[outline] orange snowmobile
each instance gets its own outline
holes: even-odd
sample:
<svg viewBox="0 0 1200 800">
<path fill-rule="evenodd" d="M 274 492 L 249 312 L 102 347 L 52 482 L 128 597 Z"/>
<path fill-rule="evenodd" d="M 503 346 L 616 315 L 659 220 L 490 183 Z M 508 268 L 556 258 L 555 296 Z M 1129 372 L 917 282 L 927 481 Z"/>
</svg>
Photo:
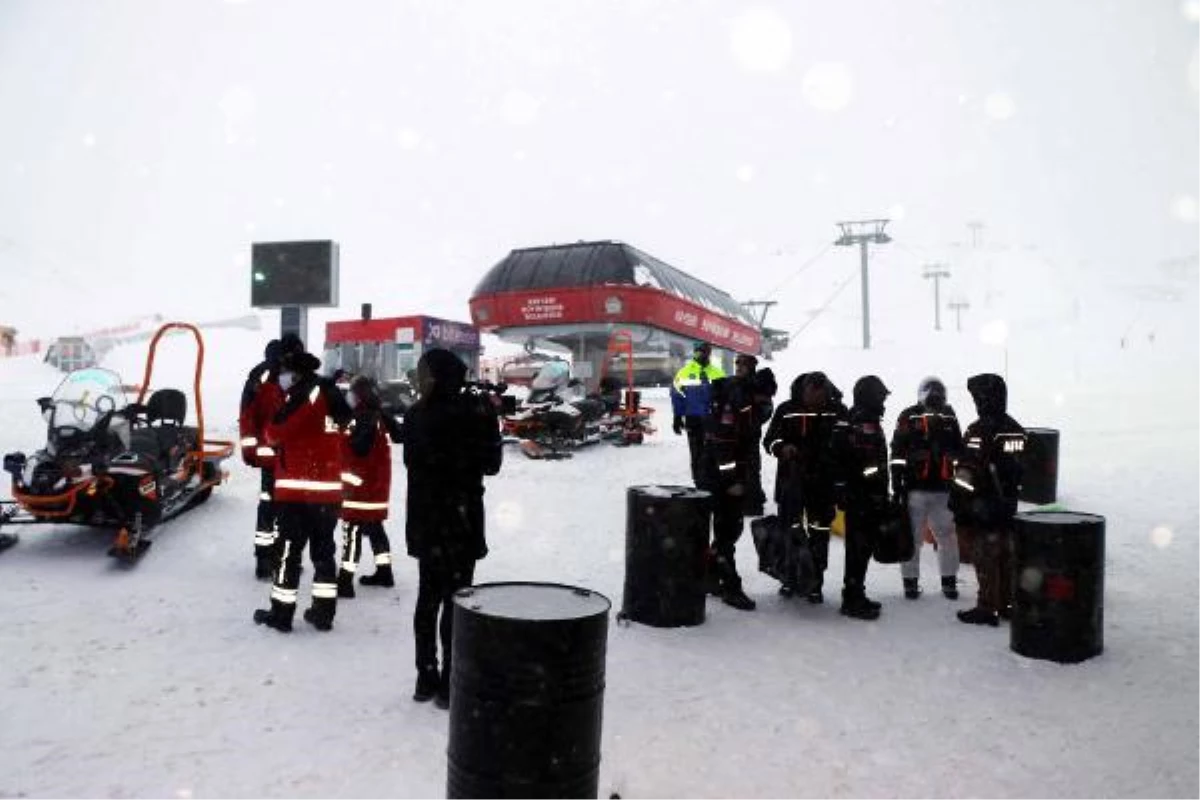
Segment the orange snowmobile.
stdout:
<svg viewBox="0 0 1200 800">
<path fill-rule="evenodd" d="M 149 346 L 143 379 L 137 387 L 126 387 L 116 373 L 96 366 L 69 373 L 51 396 L 36 400 L 48 425 L 46 447 L 27 456 L 21 452 L 4 455 L 3 467 L 12 477 L 13 500 L 0 502 L 0 525 L 52 524 L 69 523 L 116 530 L 116 538 L 108 554 L 129 563 L 138 559 L 151 544 L 151 531 L 162 522 L 206 501 L 227 475 L 220 466 L 234 451 L 233 441 L 206 440 L 200 388 L 205 346 L 197 327 L 184 323 L 167 323 L 157 331 Z M 175 328 L 193 333 L 197 346 L 193 391 L 197 424 L 185 425 L 188 402 L 184 391 L 162 387 L 150 393 L 156 349 L 163 335 Z M 125 390 L 135 388 L 136 400 L 128 403 Z"/>
</svg>

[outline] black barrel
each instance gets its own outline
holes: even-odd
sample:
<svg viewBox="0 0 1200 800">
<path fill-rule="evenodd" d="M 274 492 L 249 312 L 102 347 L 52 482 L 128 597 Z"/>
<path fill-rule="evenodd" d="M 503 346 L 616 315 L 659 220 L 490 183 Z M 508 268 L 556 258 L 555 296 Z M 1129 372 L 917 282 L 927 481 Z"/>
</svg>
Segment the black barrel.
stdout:
<svg viewBox="0 0 1200 800">
<path fill-rule="evenodd" d="M 711 497 L 708 492 L 682 486 L 634 486 L 627 489 L 626 563 L 621 617 L 656 627 L 695 626 L 705 621 L 705 561 L 709 538 Z"/>
<path fill-rule="evenodd" d="M 575 587 L 543 583 L 493 583 L 463 589 L 455 594 L 454 603 L 447 796 L 451 798 L 521 797 L 536 798 L 597 798 L 609 600 L 600 594 Z"/>
<path fill-rule="evenodd" d="M 1028 657 L 1071 663 L 1082 661 L 1099 654 L 1103 648 L 1103 595 L 1105 548 L 1105 518 L 1096 515 L 1070 512 L 1038 511 L 1016 514 L 1013 544 L 1013 575 L 1014 597 L 1010 645 L 1012 650 Z"/>
<path fill-rule="evenodd" d="M 1059 430 L 1046 428 L 1026 428 L 1027 439 L 1023 453 L 1023 467 L 1022 482 L 1019 499 L 1025 502 L 1037 504 L 1048 504 L 1056 501 L 1059 453 Z"/>
</svg>

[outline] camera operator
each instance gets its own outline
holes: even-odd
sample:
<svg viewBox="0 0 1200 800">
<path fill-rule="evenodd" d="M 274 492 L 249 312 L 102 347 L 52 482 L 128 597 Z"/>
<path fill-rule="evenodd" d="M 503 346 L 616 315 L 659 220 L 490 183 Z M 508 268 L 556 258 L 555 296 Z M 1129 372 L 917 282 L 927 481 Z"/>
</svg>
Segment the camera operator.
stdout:
<svg viewBox="0 0 1200 800">
<path fill-rule="evenodd" d="M 448 708 L 453 608 L 450 601 L 455 591 L 473 583 L 475 563 L 487 555 L 484 526 L 483 477 L 498 473 L 502 459 L 501 440 L 493 397 L 466 383 L 467 366 L 452 353 L 442 349 L 427 350 L 417 364 L 419 396 L 406 415 L 404 426 L 404 458 L 408 482 L 406 537 L 408 554 L 419 561 L 419 586 L 414 618 L 417 679 L 413 699 L 421 703 L 436 697 L 439 708 Z M 440 611 L 441 669 L 436 658 Z"/>
</svg>

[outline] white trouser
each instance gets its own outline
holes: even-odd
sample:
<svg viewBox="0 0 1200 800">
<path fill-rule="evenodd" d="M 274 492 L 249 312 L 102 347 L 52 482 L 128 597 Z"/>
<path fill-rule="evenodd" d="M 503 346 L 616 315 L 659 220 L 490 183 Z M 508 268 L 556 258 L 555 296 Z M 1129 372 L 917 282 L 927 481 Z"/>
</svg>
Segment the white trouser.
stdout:
<svg viewBox="0 0 1200 800">
<path fill-rule="evenodd" d="M 926 522 L 933 532 L 937 545 L 940 573 L 942 577 L 957 576 L 959 564 L 959 552 L 956 532 L 952 514 L 948 507 L 949 492 L 913 490 L 908 495 L 908 505 L 915 545 L 914 558 L 901 564 L 901 574 L 903 578 L 920 578 L 920 556 Z"/>
</svg>

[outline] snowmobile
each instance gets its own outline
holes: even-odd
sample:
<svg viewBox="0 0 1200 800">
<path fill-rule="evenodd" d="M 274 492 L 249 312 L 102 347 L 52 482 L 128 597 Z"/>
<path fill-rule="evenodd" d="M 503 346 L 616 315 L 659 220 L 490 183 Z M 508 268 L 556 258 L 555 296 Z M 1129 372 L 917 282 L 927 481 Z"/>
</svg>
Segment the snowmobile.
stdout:
<svg viewBox="0 0 1200 800">
<path fill-rule="evenodd" d="M 618 445 L 640 444 L 653 429 L 649 422 L 652 409 L 640 407 L 640 394 L 629 387 L 623 393 L 618 381 L 611 376 L 601 377 L 599 394 L 588 395 L 581 381 L 571 378 L 567 364 L 561 361 L 546 362 L 531 382 L 529 395 L 516 411 L 503 417 L 503 432 L 507 440 L 518 442 L 525 455 L 533 459 L 570 457 L 570 450 L 600 441 L 609 441 Z"/>
<path fill-rule="evenodd" d="M 31 454 L 11 453 L 4 456 L 3 467 L 12 477 L 13 501 L 0 501 L 0 525 L 73 524 L 117 530 L 109 555 L 129 564 L 135 561 L 151 546 L 150 532 L 159 524 L 206 501 L 227 475 L 220 466 L 234 451 L 234 442 L 205 440 L 200 384 L 203 361 L 203 341 L 196 327 L 182 323 L 168 323 L 160 328 L 150 343 L 143 382 L 137 387 L 127 387 L 116 373 L 96 366 L 69 372 L 51 396 L 36 400 L 48 427 L 45 447 Z M 176 388 L 160 388 L 148 395 L 159 338 L 171 329 L 191 330 L 198 344 L 194 391 L 197 425 L 186 425 L 187 396 Z M 136 400 L 128 403 L 125 391 L 136 388 Z"/>
</svg>

